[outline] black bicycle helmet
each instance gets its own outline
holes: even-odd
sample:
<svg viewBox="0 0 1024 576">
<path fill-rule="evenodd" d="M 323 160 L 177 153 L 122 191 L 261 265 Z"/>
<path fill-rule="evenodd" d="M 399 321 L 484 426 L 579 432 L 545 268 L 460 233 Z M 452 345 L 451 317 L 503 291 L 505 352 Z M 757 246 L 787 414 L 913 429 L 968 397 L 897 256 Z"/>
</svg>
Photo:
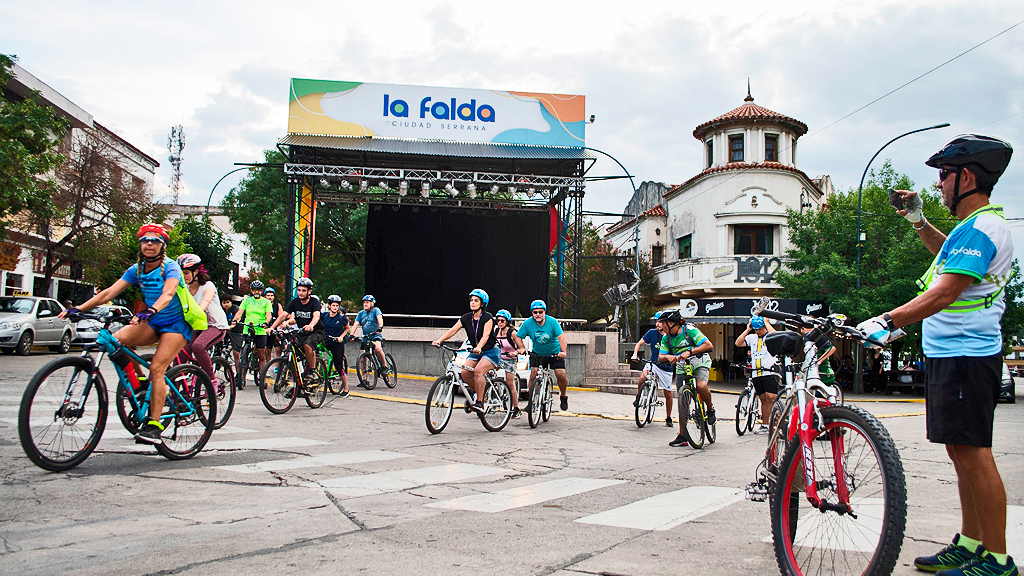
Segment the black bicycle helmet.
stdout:
<svg viewBox="0 0 1024 576">
<path fill-rule="evenodd" d="M 261 293 L 264 288 L 264 283 L 258 280 L 257 280 L 250 282 L 250 291 L 256 290 L 260 290 L 261 291 Z"/>
<path fill-rule="evenodd" d="M 974 134 L 964 134 L 958 136 L 944 145 L 942 149 L 931 156 L 925 163 L 929 166 L 935 168 L 940 168 L 944 166 L 961 166 L 971 163 L 977 163 L 989 172 L 998 177 L 1004 172 L 1010 160 L 1013 150 L 1009 144 L 996 138 Z"/>
<path fill-rule="evenodd" d="M 313 285 L 313 281 L 307 277 L 303 277 L 298 279 L 296 283 L 298 287 L 304 287 L 312 289 Z"/>
<path fill-rule="evenodd" d="M 328 296 L 327 300 L 328 304 L 335 303 L 339 303 L 339 305 L 342 301 L 341 297 L 337 295 L 333 294 Z"/>
<path fill-rule="evenodd" d="M 662 312 L 659 318 L 662 321 L 666 323 L 682 323 L 682 315 L 678 309 L 670 309 Z"/>
</svg>

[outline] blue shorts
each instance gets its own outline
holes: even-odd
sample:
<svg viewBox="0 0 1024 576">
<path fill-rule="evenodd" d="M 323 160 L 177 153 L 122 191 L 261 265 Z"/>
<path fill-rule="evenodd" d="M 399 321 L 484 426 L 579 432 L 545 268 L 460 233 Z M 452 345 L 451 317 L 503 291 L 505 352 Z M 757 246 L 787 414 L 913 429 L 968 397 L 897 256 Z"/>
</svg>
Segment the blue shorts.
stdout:
<svg viewBox="0 0 1024 576">
<path fill-rule="evenodd" d="M 491 348 L 491 349 L 484 351 L 480 354 L 476 354 L 470 353 L 468 357 L 469 360 L 479 361 L 481 358 L 485 358 L 490 361 L 495 368 L 499 367 L 501 363 L 500 349 L 496 347 Z"/>
<path fill-rule="evenodd" d="M 159 335 L 166 333 L 178 333 L 183 335 L 187 341 L 191 341 L 193 330 L 183 316 L 177 316 L 179 317 L 153 322 L 152 318 L 148 323 L 151 328 Z"/>
</svg>

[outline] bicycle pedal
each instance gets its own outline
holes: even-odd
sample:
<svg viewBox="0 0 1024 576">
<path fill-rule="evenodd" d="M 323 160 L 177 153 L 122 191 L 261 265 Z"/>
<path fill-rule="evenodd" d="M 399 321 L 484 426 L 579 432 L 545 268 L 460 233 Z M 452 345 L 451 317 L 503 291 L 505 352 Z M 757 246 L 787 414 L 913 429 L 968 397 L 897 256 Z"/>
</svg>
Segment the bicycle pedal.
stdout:
<svg viewBox="0 0 1024 576">
<path fill-rule="evenodd" d="M 746 499 L 755 502 L 765 502 L 768 497 L 768 491 L 766 486 L 760 482 L 753 482 L 746 487 L 745 494 Z"/>
</svg>

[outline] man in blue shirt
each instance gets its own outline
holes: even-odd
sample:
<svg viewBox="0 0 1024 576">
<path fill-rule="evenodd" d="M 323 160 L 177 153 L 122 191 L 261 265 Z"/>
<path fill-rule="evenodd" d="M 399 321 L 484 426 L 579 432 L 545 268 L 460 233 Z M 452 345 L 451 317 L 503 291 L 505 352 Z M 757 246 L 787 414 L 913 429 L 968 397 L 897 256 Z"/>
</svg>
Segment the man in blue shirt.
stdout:
<svg viewBox="0 0 1024 576">
<path fill-rule="evenodd" d="M 567 377 L 565 367 L 565 362 L 567 347 L 566 339 L 558 321 L 546 314 L 546 302 L 538 299 L 531 302 L 531 318 L 524 321 L 516 335 L 521 339 L 529 337 L 532 343 L 532 351 L 530 355 L 531 372 L 528 389 L 532 390 L 539 367 L 550 367 L 554 370 L 560 393 L 560 410 L 568 411 L 567 390 Z M 519 349 L 520 354 L 525 353 L 525 349 Z"/>
<path fill-rule="evenodd" d="M 1013 248 L 1009 228 L 1002 214 L 1002 207 L 988 203 L 993 188 L 1013 155 L 1011 145 L 991 137 L 969 134 L 956 137 L 925 163 L 939 170 L 939 183 L 943 203 L 959 221 L 947 237 L 929 224 L 921 212 L 922 201 L 915 191 L 897 191 L 906 209 L 897 212 L 909 220 L 928 249 L 937 256 L 918 284 L 921 293 L 907 304 L 857 326 L 869 338 L 884 345 L 893 329 L 923 320 L 922 345 L 926 357 L 927 385 L 927 438 L 932 442 L 944 444 L 957 474 L 962 520 L 961 529 L 950 545 L 934 555 L 915 558 L 916 568 L 949 576 L 1017 576 L 1018 570 L 1006 551 L 1006 493 L 992 453 L 994 410 L 999 388 L 1003 360 L 1000 320 L 1005 307 L 1002 290 L 1010 279 Z"/>
<path fill-rule="evenodd" d="M 633 404 L 635 408 L 639 404 L 641 391 L 649 372 L 653 372 L 660 388 L 664 393 L 666 412 L 666 426 L 671 427 L 673 424 L 671 416 L 673 403 L 672 396 L 672 374 L 673 370 L 671 364 L 665 363 L 658 363 L 659 349 L 660 343 L 665 333 L 665 325 L 660 319 L 661 312 L 657 312 L 653 318 L 656 323 L 656 328 L 649 330 L 635 346 L 632 358 L 635 361 L 639 360 L 638 354 L 640 349 L 644 344 L 649 344 L 651 351 L 650 359 L 654 364 L 647 365 L 642 372 L 638 384 L 638 392 Z"/>
<path fill-rule="evenodd" d="M 363 309 L 356 316 L 355 321 L 361 328 L 364 339 L 368 339 L 376 353 L 382 367 L 387 366 L 387 364 L 382 346 L 383 338 L 381 332 L 384 325 L 383 315 L 379 308 L 375 306 L 375 296 L 368 294 L 362 298 Z M 360 387 L 365 387 L 364 383 L 360 382 Z"/>
</svg>

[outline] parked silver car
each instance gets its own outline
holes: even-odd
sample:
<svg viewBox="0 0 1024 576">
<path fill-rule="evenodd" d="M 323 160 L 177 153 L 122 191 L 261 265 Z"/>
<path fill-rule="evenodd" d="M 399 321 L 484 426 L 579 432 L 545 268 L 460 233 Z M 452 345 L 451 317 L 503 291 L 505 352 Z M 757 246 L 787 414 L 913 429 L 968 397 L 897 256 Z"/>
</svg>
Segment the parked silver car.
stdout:
<svg viewBox="0 0 1024 576">
<path fill-rule="evenodd" d="M 85 345 L 94 343 L 103 324 L 99 321 L 88 319 L 84 319 L 75 324 L 77 337 L 75 341 Z M 122 306 L 112 305 L 103 305 L 89 311 L 90 314 L 96 313 L 105 315 L 112 311 L 118 311 L 122 320 L 114 321 L 109 328 L 110 332 L 114 333 L 128 323 L 132 317 L 132 313 L 126 308 Z"/>
<path fill-rule="evenodd" d="M 1011 376 L 1010 371 L 1007 364 L 1003 363 L 1000 391 L 996 401 L 1004 401 L 1010 403 L 1015 403 L 1015 382 L 1013 376 Z"/>
<path fill-rule="evenodd" d="M 23 296 L 0 297 L 0 351 L 7 354 L 16 352 L 21 355 L 28 355 L 33 345 L 48 345 L 51 351 L 63 354 L 68 352 L 74 335 L 74 329 L 68 320 L 57 317 L 65 308 L 55 300 L 47 298 Z"/>
</svg>

